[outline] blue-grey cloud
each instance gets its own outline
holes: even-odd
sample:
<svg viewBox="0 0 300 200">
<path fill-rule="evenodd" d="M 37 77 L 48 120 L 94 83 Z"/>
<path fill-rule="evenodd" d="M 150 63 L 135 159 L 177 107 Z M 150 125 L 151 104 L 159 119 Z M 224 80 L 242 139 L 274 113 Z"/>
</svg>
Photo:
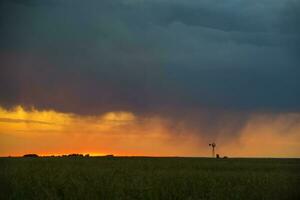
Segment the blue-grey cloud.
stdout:
<svg viewBox="0 0 300 200">
<path fill-rule="evenodd" d="M 205 124 L 218 124 L 217 117 L 222 125 L 229 113 L 235 113 L 244 122 L 250 112 L 300 112 L 300 62 L 299 57 L 300 47 L 300 4 L 294 0 L 259 0 L 245 1 L 231 0 L 227 1 L 207 0 L 176 1 L 166 0 L 118 0 L 114 1 L 104 0 L 99 1 L 93 0 L 84 2 L 77 0 L 54 1 L 46 0 L 16 1 L 2 1 L 1 5 L 0 88 L 1 92 L 0 104 L 8 107 L 19 104 L 82 114 L 99 114 L 113 110 L 129 110 L 142 115 L 155 114 L 191 121 L 195 118 Z M 234 128 L 240 126 L 233 123 Z"/>
</svg>

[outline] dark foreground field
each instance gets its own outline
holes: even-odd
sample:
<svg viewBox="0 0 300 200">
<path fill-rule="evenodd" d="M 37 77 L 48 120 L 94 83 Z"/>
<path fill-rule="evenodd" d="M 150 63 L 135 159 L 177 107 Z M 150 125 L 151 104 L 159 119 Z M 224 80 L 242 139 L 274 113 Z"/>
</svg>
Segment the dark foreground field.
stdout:
<svg viewBox="0 0 300 200">
<path fill-rule="evenodd" d="M 80 158 L 0 158 L 0 199 L 7 199 L 101 199 L 105 200 L 114 199 L 149 199 L 172 200 L 181 199 L 185 200 L 204 199 L 226 199 L 230 200 L 239 199 L 243 200 L 252 199 L 260 200 L 265 199 L 275 200 L 280 199 L 300 199 L 300 160 L 294 159 L 215 159 L 193 158 Z"/>
</svg>

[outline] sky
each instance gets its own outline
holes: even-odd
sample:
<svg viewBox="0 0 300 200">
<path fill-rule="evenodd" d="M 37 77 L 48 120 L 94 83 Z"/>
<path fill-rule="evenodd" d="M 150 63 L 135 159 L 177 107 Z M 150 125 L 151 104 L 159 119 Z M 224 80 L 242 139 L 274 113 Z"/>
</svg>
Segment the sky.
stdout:
<svg viewBox="0 0 300 200">
<path fill-rule="evenodd" d="M 120 155 L 171 156 L 211 156 L 211 150 L 207 144 L 217 142 L 217 153 L 231 157 L 300 157 L 300 1 L 294 0 L 137 0 L 100 0 L 2 0 L 0 7 L 0 156 L 21 155 L 28 153 L 36 153 L 42 155 L 55 155 L 73 153 L 89 153 L 93 155 L 115 154 Z"/>
</svg>

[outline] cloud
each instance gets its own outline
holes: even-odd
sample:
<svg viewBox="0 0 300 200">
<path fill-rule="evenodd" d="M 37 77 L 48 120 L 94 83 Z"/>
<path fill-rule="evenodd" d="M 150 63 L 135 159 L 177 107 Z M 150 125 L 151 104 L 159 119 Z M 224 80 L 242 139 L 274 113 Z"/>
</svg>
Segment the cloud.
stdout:
<svg viewBox="0 0 300 200">
<path fill-rule="evenodd" d="M 49 6 L 58 5 L 60 1 L 58 0 L 12 0 L 13 3 L 18 4 L 19 4 L 27 6 Z"/>
<path fill-rule="evenodd" d="M 240 127 L 240 134 L 232 137 L 233 132 L 227 133 L 235 124 L 231 124 L 235 121 L 228 119 L 235 116 L 226 116 L 228 120 L 216 121 L 216 117 L 205 116 L 206 122 L 214 125 L 215 130 L 219 130 L 219 134 L 212 138 L 205 129 L 194 129 L 183 122 L 175 123 L 163 117 L 155 116 L 144 118 L 135 115 L 129 112 L 111 112 L 98 116 L 85 116 L 56 112 L 52 110 L 39 110 L 33 109 L 25 111 L 21 106 L 11 110 L 7 110 L 0 107 L 0 156 L 13 155 L 11 156 L 22 155 L 27 152 L 34 152 L 40 155 L 45 155 L 77 153 L 89 153 L 95 155 L 103 154 L 153 156 L 211 156 L 211 150 L 208 144 L 213 141 L 217 143 L 217 147 L 216 152 L 222 156 L 226 155 L 230 157 L 253 156 L 299 157 L 300 127 L 300 114 L 283 114 L 279 115 L 261 114 L 252 115 L 247 119 L 247 123 Z M 241 119 L 235 123 L 242 124 L 239 122 L 246 121 Z"/>
<path fill-rule="evenodd" d="M 0 118 L 0 122 L 15 123 L 30 123 L 45 124 L 50 125 L 54 123 L 45 122 L 41 121 L 30 120 L 18 119 L 4 118 Z"/>
<path fill-rule="evenodd" d="M 0 106 L 11 107 L 16 105 L 33 106 L 39 109 L 53 109 L 63 112 L 70 112 L 82 115 L 97 115 L 113 111 L 128 111 L 144 117 L 158 115 L 172 120 L 177 128 L 181 120 L 198 130 L 202 129 L 211 134 L 221 131 L 219 127 L 228 127 L 226 132 L 235 132 L 245 125 L 250 115 L 257 112 L 280 113 L 299 112 L 300 108 L 300 74 L 298 53 L 300 37 L 298 25 L 300 9 L 298 1 L 288 0 L 278 1 L 270 0 L 240 1 L 234 0 L 226 1 L 173 1 L 169 0 L 155 1 L 130 1 L 126 0 L 112 1 L 64 1 L 49 7 L 48 1 L 29 1 L 24 7 L 24 1 L 3 1 L 1 7 L 1 34 L 0 59 L 1 63 L 0 74 Z"/>
</svg>

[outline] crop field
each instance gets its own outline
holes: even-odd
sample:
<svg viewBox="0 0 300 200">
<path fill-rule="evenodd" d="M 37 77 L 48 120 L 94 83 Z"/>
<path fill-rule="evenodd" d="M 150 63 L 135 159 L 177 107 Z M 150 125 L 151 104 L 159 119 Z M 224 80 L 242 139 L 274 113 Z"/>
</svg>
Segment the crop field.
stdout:
<svg viewBox="0 0 300 200">
<path fill-rule="evenodd" d="M 114 157 L 110 158 L 100 157 L 68 157 L 40 158 L 0 158 L 0 199 L 37 199 L 41 200 L 52 199 L 101 199 L 105 200 L 116 199 L 178 200 L 219 200 L 226 199 L 231 200 L 240 199 L 244 200 L 251 199 L 259 200 L 268 199 L 274 200 L 279 199 L 294 200 L 300 200 L 300 159 L 220 159 L 198 158 L 154 158 L 132 157 Z"/>
</svg>

